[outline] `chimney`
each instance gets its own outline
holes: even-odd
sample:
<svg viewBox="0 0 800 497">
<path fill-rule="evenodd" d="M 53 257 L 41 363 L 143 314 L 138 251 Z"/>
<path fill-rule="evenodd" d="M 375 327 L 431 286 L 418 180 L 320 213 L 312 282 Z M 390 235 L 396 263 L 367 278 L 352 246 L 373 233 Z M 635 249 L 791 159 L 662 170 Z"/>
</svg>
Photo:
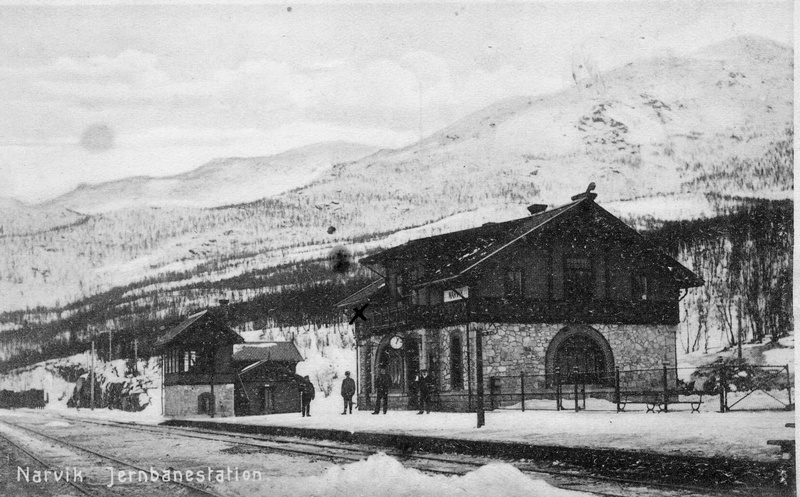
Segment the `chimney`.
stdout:
<svg viewBox="0 0 800 497">
<path fill-rule="evenodd" d="M 229 299 L 219 299 L 218 301 L 224 321 L 227 326 L 230 326 L 229 305 Z"/>
<path fill-rule="evenodd" d="M 527 209 L 531 215 L 534 215 L 542 212 L 546 210 L 548 205 L 544 204 L 533 204 L 529 206 L 528 205 Z"/>
</svg>

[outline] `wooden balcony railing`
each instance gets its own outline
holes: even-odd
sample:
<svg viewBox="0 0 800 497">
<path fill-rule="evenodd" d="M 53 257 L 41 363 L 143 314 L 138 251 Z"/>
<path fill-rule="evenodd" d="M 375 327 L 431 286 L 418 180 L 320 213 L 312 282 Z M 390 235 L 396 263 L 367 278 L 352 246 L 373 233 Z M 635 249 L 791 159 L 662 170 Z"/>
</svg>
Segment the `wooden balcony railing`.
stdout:
<svg viewBox="0 0 800 497">
<path fill-rule="evenodd" d="M 513 300 L 498 298 L 469 298 L 471 299 L 434 305 L 385 307 L 370 307 L 366 321 L 357 320 L 357 333 L 361 336 L 387 332 L 391 330 L 400 331 L 421 328 L 436 328 L 473 322 L 514 323 L 575 323 L 598 324 L 662 324 L 673 325 L 679 323 L 679 307 L 676 301 L 609 301 L 603 300 L 581 301 L 557 301 Z"/>
</svg>

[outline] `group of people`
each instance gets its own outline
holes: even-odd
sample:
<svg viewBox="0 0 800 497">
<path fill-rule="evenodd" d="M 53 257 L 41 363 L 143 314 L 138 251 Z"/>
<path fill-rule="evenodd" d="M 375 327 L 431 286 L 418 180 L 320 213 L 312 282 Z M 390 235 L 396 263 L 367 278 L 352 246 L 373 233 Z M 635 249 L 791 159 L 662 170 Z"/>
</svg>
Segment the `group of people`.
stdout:
<svg viewBox="0 0 800 497">
<path fill-rule="evenodd" d="M 417 389 L 419 412 L 416 414 L 430 413 L 431 396 L 434 392 L 435 384 L 432 376 L 429 375 L 427 370 L 423 369 L 414 381 Z M 375 415 L 380 414 L 381 406 L 385 415 L 388 408 L 388 394 L 391 383 L 391 379 L 385 367 L 381 367 L 375 381 L 376 395 L 375 409 L 372 414 Z"/>
<path fill-rule="evenodd" d="M 430 413 L 431 397 L 434 392 L 435 384 L 433 377 L 429 375 L 427 370 L 423 369 L 415 380 L 418 398 L 419 410 L 417 414 Z M 381 367 L 375 381 L 376 392 L 375 409 L 371 414 L 379 414 L 382 408 L 385 415 L 388 409 L 388 394 L 391 383 L 391 379 L 385 367 Z M 347 371 L 341 386 L 341 395 L 343 399 L 344 407 L 342 415 L 352 414 L 353 406 L 353 397 L 356 392 L 355 382 Z M 310 403 L 315 397 L 315 388 L 307 375 L 299 387 L 301 402 L 302 417 L 310 416 Z"/>
</svg>

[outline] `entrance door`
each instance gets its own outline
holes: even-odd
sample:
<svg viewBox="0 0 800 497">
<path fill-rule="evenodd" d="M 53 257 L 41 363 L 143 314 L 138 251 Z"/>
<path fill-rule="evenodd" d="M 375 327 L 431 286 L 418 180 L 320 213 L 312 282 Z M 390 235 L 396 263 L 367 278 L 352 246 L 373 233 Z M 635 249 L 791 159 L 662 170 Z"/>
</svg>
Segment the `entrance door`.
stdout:
<svg viewBox="0 0 800 497">
<path fill-rule="evenodd" d="M 419 347 L 418 342 L 411 337 L 406 337 L 402 345 L 399 349 L 395 349 L 387 345 L 381 354 L 380 359 L 379 366 L 386 368 L 391 380 L 390 391 L 395 393 L 414 394 L 411 388 L 419 372 Z"/>
<path fill-rule="evenodd" d="M 602 383 L 606 369 L 604 356 L 599 345 L 589 337 L 584 335 L 575 335 L 564 341 L 559 348 L 556 354 L 556 366 L 560 367 L 562 377 L 569 383 L 578 381 L 590 384 L 597 384 Z M 574 373 L 576 367 L 580 375 L 575 377 Z"/>
</svg>

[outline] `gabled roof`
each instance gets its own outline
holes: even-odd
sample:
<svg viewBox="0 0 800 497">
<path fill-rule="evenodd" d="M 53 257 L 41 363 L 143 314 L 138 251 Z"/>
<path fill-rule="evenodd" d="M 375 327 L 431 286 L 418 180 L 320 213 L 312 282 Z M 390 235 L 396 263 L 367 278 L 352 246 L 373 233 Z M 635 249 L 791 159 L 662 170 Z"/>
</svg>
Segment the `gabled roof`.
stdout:
<svg viewBox="0 0 800 497">
<path fill-rule="evenodd" d="M 419 287 L 456 278 L 528 235 L 542 228 L 555 219 L 574 209 L 587 199 L 579 199 L 568 204 L 523 218 L 501 223 L 488 223 L 483 226 L 410 241 L 404 244 L 362 259 L 362 263 L 369 264 L 383 262 L 389 259 L 423 260 L 429 268 L 425 281 L 419 282 L 415 285 Z"/>
<path fill-rule="evenodd" d="M 424 279 L 416 282 L 414 286 L 419 288 L 459 278 L 526 237 L 540 232 L 557 223 L 561 226 L 577 213 L 589 209 L 600 229 L 615 233 L 638 247 L 640 253 L 650 258 L 652 262 L 668 271 L 680 287 L 685 288 L 703 285 L 703 280 L 669 256 L 647 241 L 637 232 L 596 204 L 593 195 L 577 195 L 570 203 L 523 218 L 501 223 L 488 223 L 479 227 L 410 241 L 404 244 L 361 259 L 364 264 L 386 263 L 391 260 L 423 261 L 428 270 Z M 356 293 L 343 301 L 351 302 Z"/>
<path fill-rule="evenodd" d="M 233 347 L 233 353 L 232 360 L 235 362 L 291 362 L 295 363 L 304 361 L 296 347 L 292 342 L 252 342 L 248 343 L 235 344 Z"/>
<path fill-rule="evenodd" d="M 193 333 L 201 331 L 206 331 L 212 326 L 218 339 L 215 342 L 239 343 L 245 340 L 227 326 L 223 324 L 207 309 L 190 316 L 178 325 L 159 338 L 155 343 L 155 347 L 162 347 L 175 341 L 182 340 L 190 338 Z"/>
<path fill-rule="evenodd" d="M 374 281 L 342 300 L 336 303 L 335 307 L 347 308 L 348 307 L 357 305 L 376 296 L 385 289 L 385 282 L 382 278 L 378 280 Z"/>
</svg>

